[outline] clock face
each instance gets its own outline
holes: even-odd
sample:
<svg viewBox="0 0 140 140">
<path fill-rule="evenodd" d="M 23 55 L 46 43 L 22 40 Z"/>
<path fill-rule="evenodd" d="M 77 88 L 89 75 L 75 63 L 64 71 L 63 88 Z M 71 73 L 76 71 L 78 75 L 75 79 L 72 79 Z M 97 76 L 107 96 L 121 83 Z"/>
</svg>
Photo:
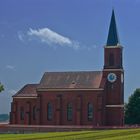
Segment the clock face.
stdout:
<svg viewBox="0 0 140 140">
<path fill-rule="evenodd" d="M 117 77 L 115 73 L 109 73 L 107 77 L 108 81 L 112 83 L 116 81 Z"/>
</svg>

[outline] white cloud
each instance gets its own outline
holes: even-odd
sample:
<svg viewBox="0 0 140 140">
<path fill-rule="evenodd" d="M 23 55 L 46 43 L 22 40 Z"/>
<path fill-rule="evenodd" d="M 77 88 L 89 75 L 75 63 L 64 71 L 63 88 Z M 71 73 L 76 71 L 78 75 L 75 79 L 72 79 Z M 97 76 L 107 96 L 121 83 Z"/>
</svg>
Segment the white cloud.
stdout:
<svg viewBox="0 0 140 140">
<path fill-rule="evenodd" d="M 20 41 L 24 41 L 24 34 L 21 32 L 16 33 L 18 34 L 18 37 Z"/>
<path fill-rule="evenodd" d="M 17 90 L 11 89 L 7 91 L 9 92 L 8 93 L 12 95 L 16 94 L 17 92 Z"/>
<path fill-rule="evenodd" d="M 89 45 L 91 46 L 85 45 L 77 41 L 73 40 L 58 33 L 48 28 L 32 29 L 30 28 L 29 30 L 25 32 L 21 31 L 19 31 L 17 32 L 18 38 L 20 41 L 25 43 L 31 41 L 35 41 L 35 40 L 40 42 L 42 43 L 46 43 L 48 47 L 49 46 L 55 48 L 55 49 L 61 46 L 66 47 L 70 47 L 76 50 L 86 50 L 90 51 L 91 49 L 95 49 L 98 47 L 95 45 Z"/>
<path fill-rule="evenodd" d="M 15 70 L 15 67 L 11 65 L 6 65 L 6 69 Z"/>
<path fill-rule="evenodd" d="M 55 32 L 48 28 L 44 28 L 40 29 L 37 30 L 33 29 L 30 28 L 28 32 L 27 31 L 28 36 L 32 37 L 36 37 L 37 38 L 42 42 L 44 42 L 51 46 L 54 45 L 64 46 L 67 47 L 71 47 L 75 49 L 78 49 L 80 46 L 78 42 L 70 39 L 70 38 L 63 36 Z"/>
</svg>

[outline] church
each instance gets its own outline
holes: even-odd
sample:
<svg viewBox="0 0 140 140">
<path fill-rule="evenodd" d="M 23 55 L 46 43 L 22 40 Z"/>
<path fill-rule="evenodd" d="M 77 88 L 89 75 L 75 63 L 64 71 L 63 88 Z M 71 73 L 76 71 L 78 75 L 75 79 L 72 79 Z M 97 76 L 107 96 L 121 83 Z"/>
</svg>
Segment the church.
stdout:
<svg viewBox="0 0 140 140">
<path fill-rule="evenodd" d="M 81 125 L 104 126 L 124 126 L 124 73 L 122 59 L 122 54 L 123 48 L 120 44 L 118 35 L 114 11 L 113 9 L 110 23 L 108 36 L 106 45 L 104 47 L 104 65 L 102 71 L 82 71 L 60 72 L 45 72 L 42 78 L 38 84 L 27 84 L 13 96 L 13 99 L 11 105 L 10 120 L 10 124 L 38 125 Z"/>
</svg>

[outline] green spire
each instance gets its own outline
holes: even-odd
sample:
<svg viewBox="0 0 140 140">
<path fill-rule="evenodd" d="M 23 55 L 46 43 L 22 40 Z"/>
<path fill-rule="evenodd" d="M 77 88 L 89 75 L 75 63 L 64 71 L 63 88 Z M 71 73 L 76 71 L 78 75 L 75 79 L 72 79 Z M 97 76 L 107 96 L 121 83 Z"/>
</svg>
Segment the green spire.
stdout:
<svg viewBox="0 0 140 140">
<path fill-rule="evenodd" d="M 106 46 L 116 46 L 119 42 L 119 40 L 118 36 L 116 23 L 115 18 L 114 10 L 112 10 L 112 15 L 110 24 L 109 31 L 108 35 L 107 42 Z"/>
</svg>

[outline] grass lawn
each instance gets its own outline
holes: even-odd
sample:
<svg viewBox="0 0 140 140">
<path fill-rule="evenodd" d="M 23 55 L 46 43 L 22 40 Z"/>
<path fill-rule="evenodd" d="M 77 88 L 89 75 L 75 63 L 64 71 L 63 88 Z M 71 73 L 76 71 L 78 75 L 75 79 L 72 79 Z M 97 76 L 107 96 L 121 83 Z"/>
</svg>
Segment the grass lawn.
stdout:
<svg viewBox="0 0 140 140">
<path fill-rule="evenodd" d="M 140 140 L 140 129 L 126 129 L 124 130 L 100 130 L 86 131 L 68 132 L 53 132 L 45 133 L 27 134 L 0 134 L 0 140 Z"/>
</svg>

